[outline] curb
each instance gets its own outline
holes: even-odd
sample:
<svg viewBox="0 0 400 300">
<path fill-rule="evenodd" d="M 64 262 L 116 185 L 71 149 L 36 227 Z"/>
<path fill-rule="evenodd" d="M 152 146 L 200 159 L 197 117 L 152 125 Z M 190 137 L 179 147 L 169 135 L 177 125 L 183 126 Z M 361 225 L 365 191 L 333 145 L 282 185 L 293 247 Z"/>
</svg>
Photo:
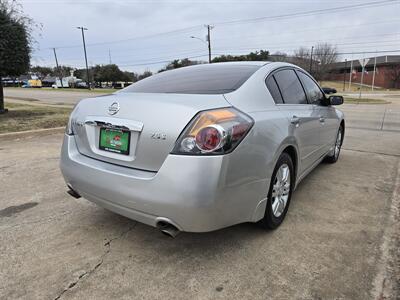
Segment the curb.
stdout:
<svg viewBox="0 0 400 300">
<path fill-rule="evenodd" d="M 50 134 L 61 133 L 65 131 L 65 127 L 57 127 L 53 128 L 50 128 L 34 130 L 24 131 L 15 132 L 5 133 L 0 134 L 0 141 L 8 139 L 12 139 L 23 138 L 31 136 L 34 136 L 42 134 Z"/>
</svg>

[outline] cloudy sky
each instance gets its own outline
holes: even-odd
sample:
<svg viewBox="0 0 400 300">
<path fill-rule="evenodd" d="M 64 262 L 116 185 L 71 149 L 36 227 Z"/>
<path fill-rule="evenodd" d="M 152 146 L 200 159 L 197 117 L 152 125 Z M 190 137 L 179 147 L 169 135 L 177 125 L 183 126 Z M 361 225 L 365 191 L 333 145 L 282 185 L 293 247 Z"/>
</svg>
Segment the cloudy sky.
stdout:
<svg viewBox="0 0 400 300">
<path fill-rule="evenodd" d="M 86 38 L 89 65 L 106 64 L 110 62 L 118 64 L 121 69 L 139 72 L 148 69 L 153 71 L 159 69 L 172 59 L 189 57 L 194 59 L 207 60 L 207 45 L 200 40 L 189 37 L 194 36 L 204 40 L 206 36 L 205 24 L 214 25 L 211 36 L 213 54 L 240 54 L 262 49 L 268 50 L 272 53 L 279 52 L 291 53 L 300 46 L 310 47 L 320 42 L 328 42 L 336 45 L 340 53 L 363 52 L 390 50 L 400 50 L 400 1 L 367 0 L 363 1 L 338 0 L 332 1 L 325 0 L 313 1 L 309 0 L 253 1 L 238 0 L 168 1 L 143 1 L 59 0 L 46 1 L 34 0 L 21 0 L 25 12 L 44 27 L 40 30 L 35 30 L 36 43 L 32 64 L 54 66 L 53 46 L 57 49 L 59 63 L 76 67 L 84 67 L 84 60 L 81 33 L 76 27 L 81 26 L 87 27 Z M 359 58 L 364 55 L 367 57 L 375 54 L 343 54 L 342 58 Z M 357 7 L 348 7 L 372 2 L 376 4 Z"/>
</svg>

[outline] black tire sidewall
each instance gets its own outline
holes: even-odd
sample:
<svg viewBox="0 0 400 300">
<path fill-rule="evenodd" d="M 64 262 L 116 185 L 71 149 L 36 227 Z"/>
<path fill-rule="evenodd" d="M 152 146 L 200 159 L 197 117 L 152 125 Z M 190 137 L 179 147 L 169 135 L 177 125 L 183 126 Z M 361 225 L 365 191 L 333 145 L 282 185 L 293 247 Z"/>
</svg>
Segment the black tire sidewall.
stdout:
<svg viewBox="0 0 400 300">
<path fill-rule="evenodd" d="M 341 132 L 341 138 L 339 152 L 336 158 L 335 153 L 336 150 L 334 150 L 334 152 L 332 156 L 328 156 L 326 157 L 326 161 L 330 163 L 336 163 L 338 161 L 340 154 L 343 141 L 344 138 L 343 133 L 343 127 L 341 124 L 336 135 L 335 143 L 334 147 L 336 147 L 337 136 L 338 136 L 340 130 Z"/>
<path fill-rule="evenodd" d="M 271 178 L 270 186 L 268 192 L 266 209 L 264 219 L 262 220 L 264 227 L 270 229 L 274 229 L 278 227 L 283 221 L 285 217 L 288 210 L 293 190 L 295 183 L 295 176 L 293 163 L 290 155 L 285 152 L 280 155 L 273 172 Z M 272 207 L 272 191 L 275 178 L 278 170 L 283 164 L 287 164 L 289 168 L 290 172 L 290 188 L 288 200 L 284 211 L 281 216 L 277 217 L 273 214 Z"/>
</svg>

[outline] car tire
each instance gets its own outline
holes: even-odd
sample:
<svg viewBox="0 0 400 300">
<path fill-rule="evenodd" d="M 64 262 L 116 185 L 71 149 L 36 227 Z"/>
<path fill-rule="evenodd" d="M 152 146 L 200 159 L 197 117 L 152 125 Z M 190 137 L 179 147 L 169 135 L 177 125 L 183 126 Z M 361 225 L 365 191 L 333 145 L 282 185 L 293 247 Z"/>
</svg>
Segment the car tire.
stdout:
<svg viewBox="0 0 400 300">
<path fill-rule="evenodd" d="M 288 153 L 284 152 L 280 156 L 272 174 L 270 185 L 267 198 L 267 203 L 264 218 L 258 222 L 263 228 L 272 230 L 277 228 L 283 221 L 287 213 L 295 183 L 294 168 L 292 160 Z M 283 173 L 287 172 L 289 170 L 289 174 L 285 175 Z"/>
<path fill-rule="evenodd" d="M 334 152 L 330 154 L 326 157 L 325 161 L 329 163 L 335 163 L 338 161 L 343 141 L 343 127 L 344 126 L 340 125 L 337 135 L 333 151 Z"/>
</svg>

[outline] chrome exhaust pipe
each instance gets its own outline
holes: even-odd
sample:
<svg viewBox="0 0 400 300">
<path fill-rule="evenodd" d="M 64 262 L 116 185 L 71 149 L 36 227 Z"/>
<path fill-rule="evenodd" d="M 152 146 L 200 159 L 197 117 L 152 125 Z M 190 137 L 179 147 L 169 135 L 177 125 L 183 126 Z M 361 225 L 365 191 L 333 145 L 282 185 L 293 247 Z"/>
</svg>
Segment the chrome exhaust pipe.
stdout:
<svg viewBox="0 0 400 300">
<path fill-rule="evenodd" d="M 173 225 L 169 223 L 164 221 L 161 221 L 157 223 L 157 228 L 164 234 L 172 238 L 175 238 L 180 232 L 180 230 L 176 227 Z"/>
</svg>

